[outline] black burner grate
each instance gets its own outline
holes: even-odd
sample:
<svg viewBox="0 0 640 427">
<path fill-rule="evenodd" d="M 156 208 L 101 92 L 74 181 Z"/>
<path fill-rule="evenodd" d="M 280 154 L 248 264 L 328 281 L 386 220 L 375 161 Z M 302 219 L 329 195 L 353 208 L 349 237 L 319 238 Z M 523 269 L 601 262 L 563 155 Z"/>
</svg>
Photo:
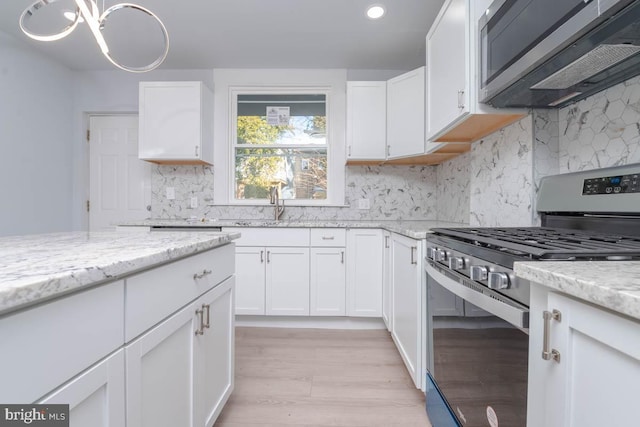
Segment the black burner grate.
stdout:
<svg viewBox="0 0 640 427">
<path fill-rule="evenodd" d="M 527 227 L 523 228 L 513 227 L 481 228 L 439 228 L 431 230 L 436 234 L 453 238 L 477 246 L 496 250 L 518 256 L 525 256 L 531 259 L 627 259 L 640 257 L 640 237 L 597 233 L 589 231 L 539 227 Z"/>
</svg>

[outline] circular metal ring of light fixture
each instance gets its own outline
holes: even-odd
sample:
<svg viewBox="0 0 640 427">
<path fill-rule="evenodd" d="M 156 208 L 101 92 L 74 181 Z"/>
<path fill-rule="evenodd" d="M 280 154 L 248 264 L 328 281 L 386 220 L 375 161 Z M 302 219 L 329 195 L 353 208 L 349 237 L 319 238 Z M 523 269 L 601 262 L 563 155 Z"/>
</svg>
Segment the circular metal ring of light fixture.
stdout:
<svg viewBox="0 0 640 427">
<path fill-rule="evenodd" d="M 31 38 L 40 41 L 52 41 L 59 40 L 65 37 L 69 34 L 76 28 L 80 21 L 81 15 L 80 10 L 77 6 L 74 13 L 74 18 L 69 25 L 68 25 L 59 32 L 52 34 L 39 34 L 31 32 L 28 28 L 28 23 L 32 16 L 40 9 L 52 3 L 55 3 L 61 0 L 38 0 L 22 12 L 19 21 L 19 26 L 24 33 Z M 96 14 L 98 9 L 93 9 Z"/>
<path fill-rule="evenodd" d="M 100 29 L 103 29 L 108 18 L 114 12 L 128 8 L 141 11 L 155 19 L 160 27 L 163 35 L 165 47 L 161 55 L 154 62 L 142 67 L 136 67 L 126 66 L 117 62 L 111 55 L 109 52 L 104 53 L 105 57 L 115 66 L 126 71 L 138 73 L 148 72 L 158 67 L 165 59 L 168 54 L 169 48 L 169 38 L 166 28 L 160 19 L 151 11 L 139 5 L 128 3 L 122 3 L 113 6 L 104 11 L 99 20 Z"/>
</svg>

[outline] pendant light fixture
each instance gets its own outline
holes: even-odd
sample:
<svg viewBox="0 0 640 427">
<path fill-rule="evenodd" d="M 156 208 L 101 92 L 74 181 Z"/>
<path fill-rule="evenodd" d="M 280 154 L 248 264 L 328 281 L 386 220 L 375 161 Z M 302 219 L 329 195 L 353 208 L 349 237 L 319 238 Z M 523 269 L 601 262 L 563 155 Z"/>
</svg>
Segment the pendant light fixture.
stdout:
<svg viewBox="0 0 640 427">
<path fill-rule="evenodd" d="M 104 56 L 115 66 L 126 71 L 139 73 L 151 71 L 159 66 L 166 58 L 169 48 L 169 40 L 166 28 L 162 22 L 153 12 L 139 5 L 128 3 L 121 3 L 110 7 L 101 14 L 95 0 L 75 0 L 76 8 L 74 12 L 68 12 L 64 15 L 70 18 L 71 23 L 58 32 L 50 34 L 39 34 L 29 30 L 28 24 L 32 17 L 42 8 L 52 3 L 56 3 L 61 0 L 39 0 L 23 11 L 19 20 L 20 28 L 26 35 L 35 40 L 48 42 L 62 39 L 71 33 L 82 21 L 86 22 Z M 129 9 L 136 10 L 142 12 L 156 21 L 162 33 L 164 47 L 159 57 L 154 61 L 147 65 L 140 67 L 129 66 L 119 63 L 111 54 L 102 32 L 110 16 L 116 13 L 125 11 Z"/>
</svg>

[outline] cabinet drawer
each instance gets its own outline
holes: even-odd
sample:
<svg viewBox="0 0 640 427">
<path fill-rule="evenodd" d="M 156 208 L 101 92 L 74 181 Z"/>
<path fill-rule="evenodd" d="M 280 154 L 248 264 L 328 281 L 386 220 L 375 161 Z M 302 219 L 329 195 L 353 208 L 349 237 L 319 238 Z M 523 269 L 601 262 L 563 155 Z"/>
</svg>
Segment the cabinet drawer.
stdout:
<svg viewBox="0 0 640 427">
<path fill-rule="evenodd" d="M 0 403 L 27 403 L 35 401 L 95 363 L 123 345 L 124 315 L 124 281 L 118 281 L 81 292 L 21 311 L 3 318 L 0 324 L 0 339 L 2 343 L 2 350 L 0 354 L 0 376 L 3 384 L 0 388 Z"/>
<path fill-rule="evenodd" d="M 319 228 L 319 229 L 310 229 L 310 238 L 312 247 L 344 247 L 346 244 L 346 230 L 338 228 Z"/>
<path fill-rule="evenodd" d="M 126 280 L 125 299 L 125 311 L 127 321 L 125 327 L 125 338 L 127 342 L 151 327 L 233 274 L 235 269 L 235 244 L 229 244 L 180 260 L 176 261 L 130 277 Z"/>
<path fill-rule="evenodd" d="M 235 241 L 237 246 L 281 246 L 288 247 L 303 246 L 309 246 L 309 229 L 305 228 L 231 228 L 229 231 L 241 232 L 241 237 Z"/>
</svg>

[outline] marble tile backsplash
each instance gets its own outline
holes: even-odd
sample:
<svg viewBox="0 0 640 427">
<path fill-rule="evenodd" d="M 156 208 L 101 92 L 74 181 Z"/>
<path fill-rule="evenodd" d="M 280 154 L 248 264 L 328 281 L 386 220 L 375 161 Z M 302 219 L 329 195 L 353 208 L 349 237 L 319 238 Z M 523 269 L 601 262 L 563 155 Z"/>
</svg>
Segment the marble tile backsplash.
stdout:
<svg viewBox="0 0 640 427">
<path fill-rule="evenodd" d="M 443 163 L 437 166 L 437 219 L 440 221 L 465 222 L 469 222 L 470 196 L 470 163 L 471 153 L 467 152 L 449 161 Z"/>
<path fill-rule="evenodd" d="M 291 220 L 324 220 L 328 219 L 347 220 L 435 220 L 437 216 L 436 208 L 437 187 L 436 180 L 437 174 L 435 166 L 349 166 L 346 172 L 345 207 L 309 207 L 287 206 L 283 218 Z M 213 206 L 213 168 L 203 166 L 173 166 L 159 165 L 154 167 L 152 175 L 152 219 L 171 219 L 197 217 L 236 219 L 271 219 L 274 209 L 270 206 Z M 370 209 L 364 210 L 357 209 L 357 200 L 367 198 L 370 203 Z M 173 187 L 175 191 L 175 200 L 166 199 L 166 187 Z M 198 207 L 194 209 L 190 208 L 190 197 L 198 197 Z"/>
<path fill-rule="evenodd" d="M 560 173 L 571 172 L 640 162 L 640 75 L 619 84 L 559 111 L 559 165 Z"/>
</svg>

